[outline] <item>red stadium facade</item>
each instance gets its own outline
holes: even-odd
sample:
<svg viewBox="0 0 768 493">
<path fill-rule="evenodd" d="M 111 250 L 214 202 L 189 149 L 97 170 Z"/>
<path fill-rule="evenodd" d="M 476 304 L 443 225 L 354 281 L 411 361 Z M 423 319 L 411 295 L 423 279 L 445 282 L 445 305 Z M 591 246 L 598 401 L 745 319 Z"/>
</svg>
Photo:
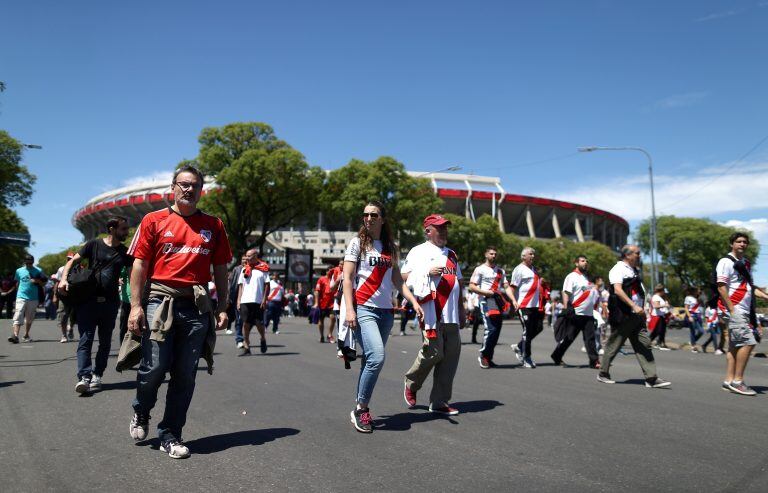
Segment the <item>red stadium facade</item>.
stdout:
<svg viewBox="0 0 768 493">
<path fill-rule="evenodd" d="M 430 179 L 435 192 L 443 201 L 444 211 L 461 215 L 473 220 L 484 214 L 490 214 L 498 223 L 501 231 L 525 237 L 540 238 L 569 238 L 580 242 L 594 240 L 617 250 L 625 243 L 629 232 L 629 225 L 624 219 L 609 212 L 584 205 L 545 198 L 509 193 L 503 189 L 499 178 L 441 173 L 411 173 L 411 175 Z M 81 231 L 86 239 L 91 239 L 104 231 L 104 226 L 109 215 L 116 214 L 127 218 L 131 226 L 137 225 L 146 213 L 170 206 L 174 200 L 167 180 L 146 182 L 114 190 L 95 197 L 74 214 L 72 221 L 74 226 Z M 338 249 L 331 248 L 321 252 L 316 252 L 316 256 L 324 258 L 340 256 Z M 202 193 L 210 193 L 217 188 L 215 182 L 207 180 Z M 269 241 L 279 249 L 279 242 Z"/>
</svg>

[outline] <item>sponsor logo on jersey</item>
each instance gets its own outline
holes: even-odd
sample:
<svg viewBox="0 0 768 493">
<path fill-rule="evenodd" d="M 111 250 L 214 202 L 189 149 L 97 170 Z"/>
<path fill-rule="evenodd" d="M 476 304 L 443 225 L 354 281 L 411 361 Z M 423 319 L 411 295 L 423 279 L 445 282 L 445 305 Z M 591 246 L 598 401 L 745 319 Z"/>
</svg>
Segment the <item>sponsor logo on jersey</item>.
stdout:
<svg viewBox="0 0 768 493">
<path fill-rule="evenodd" d="M 172 243 L 165 243 L 163 246 L 162 253 L 166 254 L 183 253 L 188 253 L 206 255 L 210 254 L 211 250 L 199 246 L 195 247 L 191 247 L 186 245 L 182 245 L 176 246 Z"/>
<path fill-rule="evenodd" d="M 175 235 L 170 231 L 166 231 L 166 233 L 162 236 L 167 237 L 172 237 Z"/>
<path fill-rule="evenodd" d="M 371 256 L 368 257 L 369 265 L 374 267 L 379 266 L 390 268 L 392 264 L 391 258 L 385 257 L 375 257 Z"/>
</svg>

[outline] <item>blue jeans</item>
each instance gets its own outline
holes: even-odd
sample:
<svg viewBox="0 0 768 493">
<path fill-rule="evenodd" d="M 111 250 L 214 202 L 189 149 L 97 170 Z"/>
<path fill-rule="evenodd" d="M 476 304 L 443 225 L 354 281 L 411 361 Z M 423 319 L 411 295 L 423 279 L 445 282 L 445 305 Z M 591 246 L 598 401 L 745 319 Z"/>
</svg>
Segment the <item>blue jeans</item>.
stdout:
<svg viewBox="0 0 768 493">
<path fill-rule="evenodd" d="M 187 413 L 194 391 L 198 364 L 209 328 L 209 314 L 200 314 L 193 300 L 175 299 L 173 309 L 174 323 L 162 343 L 150 339 L 151 331 L 146 329 L 142 335 L 142 358 L 137 375 L 137 394 L 132 406 L 137 413 L 149 413 L 156 404 L 158 390 L 167 372 L 171 371 L 168 386 L 163 420 L 158 423 L 158 434 L 161 441 L 175 438 L 181 440 Z M 146 310 L 146 318 L 151 328 L 154 313 L 161 300 L 155 298 L 150 298 Z"/>
<path fill-rule="evenodd" d="M 484 326 L 485 327 L 484 334 L 483 343 L 480 349 L 481 355 L 489 360 L 492 360 L 494 355 L 494 351 L 499 339 L 503 319 L 501 315 L 487 315 L 488 306 L 484 299 L 480 303 L 480 310 L 482 314 Z"/>
<path fill-rule="evenodd" d="M 93 373 L 101 377 L 106 369 L 111 346 L 112 334 L 115 326 L 119 305 L 119 300 L 108 300 L 100 303 L 93 299 L 77 307 L 76 314 L 80 337 L 77 352 L 77 378 L 90 378 Z M 95 357 L 96 364 L 93 369 L 91 356 L 92 347 L 97 329 L 98 329 L 99 346 Z"/>
<path fill-rule="evenodd" d="M 689 329 L 690 331 L 690 340 L 691 346 L 694 346 L 698 340 L 703 334 L 703 330 L 701 317 L 698 315 L 692 315 Z"/>
<path fill-rule="evenodd" d="M 283 308 L 282 301 L 269 301 L 267 305 L 265 314 L 264 319 L 264 323 L 265 329 L 269 327 L 269 322 L 272 321 L 272 332 L 274 333 L 279 330 L 279 324 L 280 318 Z"/>
<path fill-rule="evenodd" d="M 357 388 L 357 402 L 365 406 L 369 403 L 380 372 L 383 367 L 385 359 L 385 345 L 393 325 L 394 314 L 392 309 L 383 309 L 365 306 L 357 306 L 357 315 L 358 327 L 353 333 L 362 353 L 361 362 L 361 368 Z"/>
</svg>

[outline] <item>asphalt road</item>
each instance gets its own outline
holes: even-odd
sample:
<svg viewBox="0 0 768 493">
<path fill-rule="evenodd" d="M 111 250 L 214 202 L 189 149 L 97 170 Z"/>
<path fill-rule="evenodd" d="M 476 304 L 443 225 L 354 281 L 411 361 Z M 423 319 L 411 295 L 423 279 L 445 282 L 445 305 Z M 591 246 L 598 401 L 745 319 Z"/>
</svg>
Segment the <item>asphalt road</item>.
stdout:
<svg viewBox="0 0 768 493">
<path fill-rule="evenodd" d="M 761 393 L 756 397 L 743 397 L 721 391 L 725 358 L 683 351 L 655 352 L 661 376 L 673 382 L 671 390 L 645 389 L 635 356 L 618 356 L 612 373 L 617 385 L 599 384 L 576 343 L 565 357 L 572 367 L 554 367 L 548 360 L 554 341 L 548 329 L 534 343 L 534 358 L 540 363 L 537 369 L 520 368 L 509 345 L 519 338 L 519 326 L 506 321 L 496 358 L 499 369 L 481 370 L 477 363 L 477 346 L 468 343 L 469 331 L 463 330 L 462 358 L 454 388 L 454 404 L 462 413 L 450 419 L 431 415 L 424 405 L 429 386 L 422 391 L 419 409 L 406 410 L 402 396 L 402 380 L 421 343 L 412 331 L 407 337 L 391 336 L 387 348 L 387 360 L 370 406 L 377 422 L 373 435 L 357 434 L 348 418 L 354 403 L 357 364 L 348 372 L 336 357 L 332 346 L 316 342 L 316 330 L 301 319 L 286 319 L 280 335 L 270 336 L 268 354 L 237 358 L 231 336 L 219 336 L 215 375 L 208 376 L 202 363 L 184 437 L 193 454 L 189 460 L 174 460 L 159 451 L 156 438 L 137 444 L 128 436 L 135 372 L 116 373 L 112 357 L 102 392 L 84 398 L 75 394 L 75 343 L 60 344 L 52 322 L 38 320 L 33 328 L 34 343 L 14 345 L 0 339 L 0 477 L 3 491 L 211 491 L 234 490 L 287 491 L 546 491 L 768 491 L 766 439 L 768 428 L 768 359 L 752 358 L 746 381 Z M 163 411 L 164 386 L 150 426 L 151 437 Z M 686 334 L 674 330 L 668 340 L 682 342 Z"/>
</svg>

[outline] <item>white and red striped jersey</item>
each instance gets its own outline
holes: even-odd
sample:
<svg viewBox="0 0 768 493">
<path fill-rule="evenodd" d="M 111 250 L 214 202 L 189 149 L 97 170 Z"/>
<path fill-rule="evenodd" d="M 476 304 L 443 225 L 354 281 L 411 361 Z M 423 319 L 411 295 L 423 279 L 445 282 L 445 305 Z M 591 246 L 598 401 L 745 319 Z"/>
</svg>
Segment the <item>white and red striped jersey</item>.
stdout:
<svg viewBox="0 0 768 493">
<path fill-rule="evenodd" d="M 539 275 L 534 268 L 530 268 L 521 262 L 513 271 L 510 277 L 509 284 L 518 290 L 517 299 L 520 308 L 542 308 L 541 284 Z"/>
<path fill-rule="evenodd" d="M 283 298 L 284 294 L 284 289 L 282 285 L 278 282 L 274 280 L 270 280 L 269 285 L 269 293 L 267 297 L 268 302 L 274 301 L 275 302 L 281 302 Z"/>
<path fill-rule="evenodd" d="M 729 297 L 734 306 L 735 311 L 749 315 L 751 309 L 752 289 L 747 279 L 743 278 L 734 268 L 734 261 L 727 257 L 723 257 L 718 263 L 716 267 L 717 283 L 723 283 L 727 286 Z M 723 303 L 722 299 L 718 299 L 718 308 L 726 312 L 727 308 Z M 745 257 L 744 261 L 748 271 L 751 272 L 751 266 L 749 261 Z"/>
<path fill-rule="evenodd" d="M 394 289 L 392 279 L 392 258 L 390 254 L 382 253 L 383 246 L 380 240 L 373 240 L 373 248 L 361 253 L 359 238 L 355 237 L 350 240 L 343 260 L 357 263 L 357 272 L 355 280 L 355 304 L 379 308 L 393 309 L 391 293 Z"/>
<path fill-rule="evenodd" d="M 439 276 L 430 276 L 431 282 L 435 287 L 432 297 L 437 322 L 453 324 L 462 323 L 459 319 L 459 309 L 461 302 L 461 282 L 462 276 L 457 257 L 454 251 L 446 247 L 439 247 L 427 241 L 411 249 L 406 258 L 402 269 L 402 273 L 410 273 L 421 268 L 428 270 L 432 267 L 442 267 L 444 272 Z M 430 309 L 423 302 L 422 306 L 425 310 L 425 315 Z"/>
<path fill-rule="evenodd" d="M 577 269 L 569 273 L 566 277 L 563 284 L 563 291 L 569 293 L 569 298 L 570 302 L 574 308 L 576 315 L 589 316 L 593 315 L 594 310 L 598 308 L 600 300 L 599 294 L 594 284 L 589 281 L 588 278 Z"/>
<path fill-rule="evenodd" d="M 481 290 L 489 290 L 494 292 L 503 293 L 506 282 L 504 270 L 498 266 L 491 267 L 484 263 L 475 268 L 470 278 L 470 282 L 476 284 Z"/>
<path fill-rule="evenodd" d="M 697 315 L 702 316 L 702 309 L 701 305 L 699 301 L 696 297 L 688 295 L 684 299 L 684 304 L 688 309 L 689 313 L 693 316 Z"/>
</svg>

